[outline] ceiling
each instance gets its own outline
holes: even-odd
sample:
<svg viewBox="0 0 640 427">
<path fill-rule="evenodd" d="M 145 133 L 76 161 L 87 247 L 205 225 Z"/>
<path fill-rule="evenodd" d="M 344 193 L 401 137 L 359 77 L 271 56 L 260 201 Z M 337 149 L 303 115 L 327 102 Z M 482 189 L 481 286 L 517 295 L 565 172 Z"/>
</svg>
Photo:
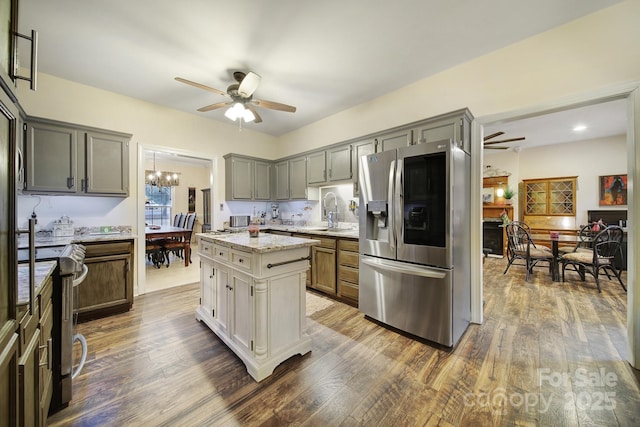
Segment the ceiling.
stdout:
<svg viewBox="0 0 640 427">
<path fill-rule="evenodd" d="M 253 97 L 297 106 L 295 114 L 258 108 L 264 122 L 242 125 L 254 130 L 278 136 L 385 94 L 449 68 L 619 2 L 615 0 L 496 0 L 451 2 L 446 0 L 332 0 L 314 1 L 286 0 L 238 0 L 234 1 L 194 0 L 183 2 L 172 0 L 55 0 L 29 0 L 20 2 L 19 31 L 25 34 L 33 28 L 39 32 L 38 65 L 40 72 L 227 123 L 223 109 L 199 114 L 198 108 L 227 99 L 222 96 L 177 82 L 173 78 L 178 76 L 225 91 L 233 81 L 233 70 L 254 71 L 263 78 Z M 28 63 L 28 58 L 20 58 L 22 66 Z"/>
<path fill-rule="evenodd" d="M 494 141 L 511 138 L 525 137 L 525 140 L 493 145 L 495 147 L 505 147 L 519 151 L 541 146 L 607 137 L 625 134 L 627 127 L 627 103 L 625 99 L 612 101 L 595 104 L 503 123 L 493 123 L 484 126 L 484 136 L 500 131 L 505 133 L 488 141 Z M 503 152 L 503 150 L 485 150 L 485 155 Z M 573 130 L 577 126 L 584 126 L 583 130 Z"/>
</svg>

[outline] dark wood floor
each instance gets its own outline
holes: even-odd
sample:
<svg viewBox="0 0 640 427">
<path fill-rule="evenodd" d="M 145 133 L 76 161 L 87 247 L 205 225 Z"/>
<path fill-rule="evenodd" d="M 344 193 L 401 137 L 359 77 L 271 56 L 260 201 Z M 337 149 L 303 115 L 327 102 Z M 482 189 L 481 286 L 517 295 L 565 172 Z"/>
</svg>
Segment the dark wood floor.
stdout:
<svg viewBox="0 0 640 427">
<path fill-rule="evenodd" d="M 529 283 L 525 283 L 523 267 L 512 267 L 507 275 L 501 275 L 506 261 L 490 258 L 485 262 L 485 322 L 481 325 L 471 325 L 454 351 L 447 351 L 408 338 L 365 319 L 357 309 L 337 302 L 307 317 L 307 330 L 312 339 L 312 353 L 294 357 L 277 367 L 274 374 L 259 384 L 253 381 L 241 363 L 210 330 L 193 317 L 199 295 L 197 285 L 188 285 L 137 297 L 131 312 L 79 325 L 89 344 L 88 362 L 74 384 L 73 399 L 69 407 L 48 418 L 51 426 L 131 426 L 308 425 L 313 426 L 356 425 L 405 426 L 424 425 L 562 425 L 635 426 L 640 415 L 640 390 L 638 373 L 626 363 L 626 294 L 617 283 L 603 280 L 603 294 L 598 294 L 592 277 L 582 284 L 575 275 L 566 283 L 551 283 L 545 270 L 537 270 Z"/>
</svg>

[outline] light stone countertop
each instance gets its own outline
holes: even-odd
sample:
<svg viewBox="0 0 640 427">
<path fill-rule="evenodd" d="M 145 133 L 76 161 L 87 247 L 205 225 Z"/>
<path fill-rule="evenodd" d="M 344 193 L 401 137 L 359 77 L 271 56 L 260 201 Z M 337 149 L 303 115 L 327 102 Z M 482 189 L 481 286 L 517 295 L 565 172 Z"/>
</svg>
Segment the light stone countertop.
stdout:
<svg viewBox="0 0 640 427">
<path fill-rule="evenodd" d="M 29 301 L 29 264 L 18 264 L 18 305 L 27 304 Z M 52 273 L 56 267 L 56 261 L 35 262 L 35 273 L 34 296 L 39 294 L 41 287 L 45 281 Z"/>
<path fill-rule="evenodd" d="M 222 235 L 216 235 L 204 233 L 195 233 L 199 238 L 212 241 L 217 244 L 235 249 L 257 253 L 263 253 L 287 250 L 321 244 L 318 240 L 276 235 L 265 233 L 260 233 L 259 237 L 251 238 L 248 233 L 238 233 Z"/>
<path fill-rule="evenodd" d="M 38 247 L 64 246 L 73 243 L 86 243 L 106 241 L 137 239 L 137 235 L 130 232 L 122 232 L 120 233 L 111 233 L 105 234 L 95 233 L 76 234 L 73 236 L 64 237 L 42 236 L 35 235 L 35 246 Z M 28 236 L 24 235 L 21 235 L 18 240 L 18 249 L 28 248 Z"/>
</svg>

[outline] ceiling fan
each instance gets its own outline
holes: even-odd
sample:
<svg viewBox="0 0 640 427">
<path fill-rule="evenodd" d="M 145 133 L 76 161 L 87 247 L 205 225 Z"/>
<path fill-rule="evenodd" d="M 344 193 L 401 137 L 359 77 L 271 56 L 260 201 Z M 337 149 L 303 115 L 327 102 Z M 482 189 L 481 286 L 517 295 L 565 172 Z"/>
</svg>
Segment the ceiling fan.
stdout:
<svg viewBox="0 0 640 427">
<path fill-rule="evenodd" d="M 232 74 L 237 83 L 233 83 L 227 88 L 226 92 L 195 82 L 179 77 L 174 77 L 177 81 L 224 96 L 231 98 L 231 101 L 220 102 L 201 107 L 196 111 L 205 112 L 229 106 L 233 106 L 224 115 L 233 120 L 240 118 L 248 122 L 253 120 L 256 124 L 262 122 L 262 119 L 254 107 L 259 107 L 292 113 L 296 111 L 296 107 L 271 101 L 254 99 L 253 94 L 261 81 L 261 77 L 257 74 L 250 71 L 246 73 L 240 71 L 236 71 Z"/>
<path fill-rule="evenodd" d="M 516 141 L 520 141 L 525 140 L 525 137 L 520 137 L 503 139 L 499 140 L 489 141 L 494 138 L 495 138 L 504 134 L 505 133 L 500 131 L 489 135 L 485 136 L 483 140 L 483 148 L 490 149 L 507 149 L 510 147 L 499 146 L 501 147 L 495 147 L 492 145 L 498 144 Z"/>
</svg>

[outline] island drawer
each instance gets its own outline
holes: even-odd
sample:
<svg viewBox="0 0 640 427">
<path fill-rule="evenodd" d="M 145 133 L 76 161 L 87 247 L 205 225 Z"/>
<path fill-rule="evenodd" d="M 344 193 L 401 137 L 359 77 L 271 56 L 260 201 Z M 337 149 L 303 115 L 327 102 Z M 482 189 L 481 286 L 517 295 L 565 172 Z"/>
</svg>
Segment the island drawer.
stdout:
<svg viewBox="0 0 640 427">
<path fill-rule="evenodd" d="M 201 239 L 199 243 L 199 252 L 202 256 L 213 259 L 214 247 L 213 243 L 207 241 L 203 239 Z"/>
<path fill-rule="evenodd" d="M 251 254 L 249 253 L 233 250 L 230 251 L 231 263 L 240 269 L 247 271 L 251 271 Z"/>
<path fill-rule="evenodd" d="M 219 245 L 215 245 L 213 250 L 214 252 L 214 259 L 228 261 L 230 258 L 230 249 L 227 247 Z"/>
</svg>

